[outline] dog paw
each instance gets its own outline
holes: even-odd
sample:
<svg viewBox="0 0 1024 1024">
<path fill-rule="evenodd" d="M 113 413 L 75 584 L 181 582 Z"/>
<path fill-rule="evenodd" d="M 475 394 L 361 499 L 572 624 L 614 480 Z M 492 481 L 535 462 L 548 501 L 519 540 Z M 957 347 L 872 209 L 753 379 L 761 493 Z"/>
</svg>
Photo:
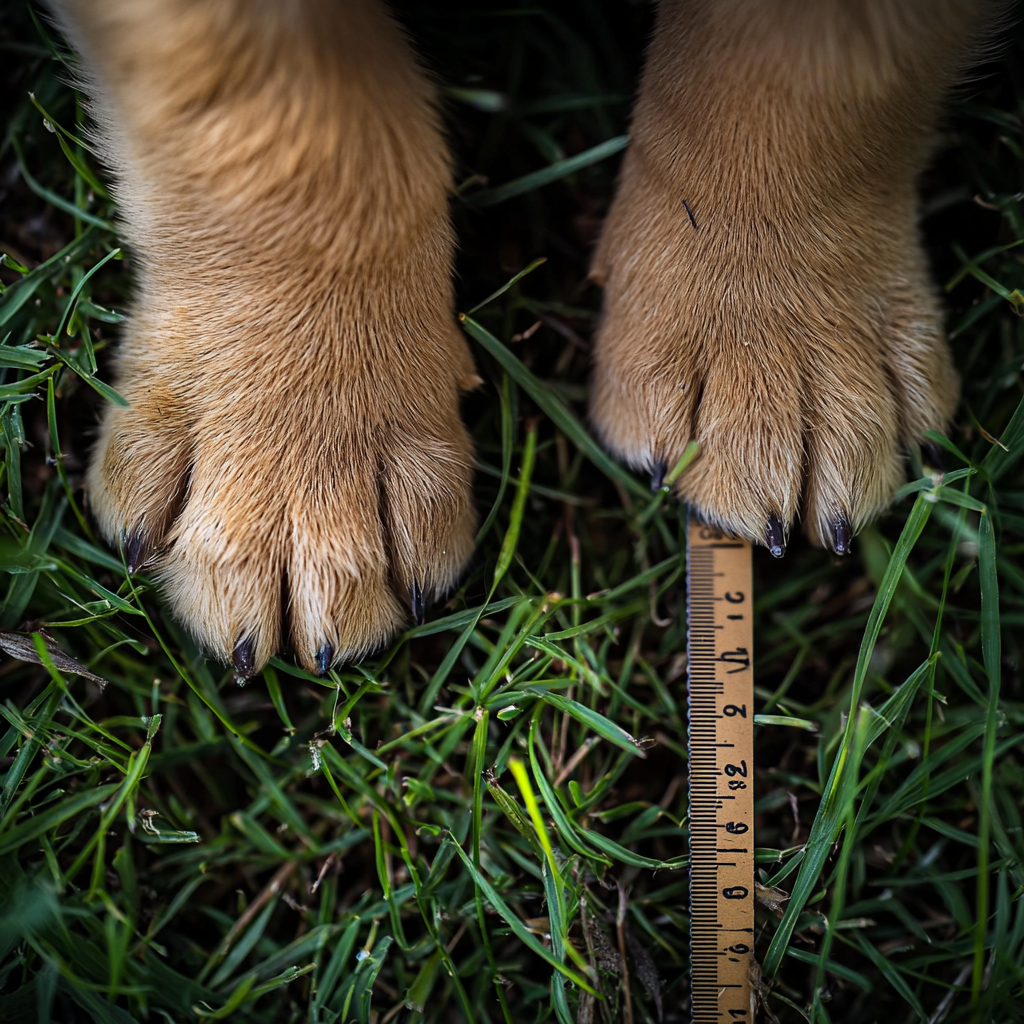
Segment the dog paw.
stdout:
<svg viewBox="0 0 1024 1024">
<path fill-rule="evenodd" d="M 608 448 L 630 465 L 652 473 L 658 484 L 692 440 L 699 443 L 699 456 L 675 483 L 675 492 L 708 521 L 783 555 L 791 525 L 800 516 L 813 542 L 846 554 L 853 534 L 886 506 L 904 476 L 904 454 L 929 428 L 942 429 L 955 407 L 957 387 L 923 253 L 917 238 L 913 176 L 891 186 L 836 174 L 823 183 L 814 180 L 797 196 L 776 194 L 786 180 L 802 178 L 784 167 L 766 188 L 744 181 L 743 159 L 714 173 L 699 161 L 667 170 L 639 144 L 630 151 L 594 264 L 594 277 L 605 286 L 604 312 L 596 343 L 596 368 L 591 410 L 593 422 Z"/>
<path fill-rule="evenodd" d="M 121 350 L 120 387 L 130 406 L 107 408 L 88 479 L 90 506 L 106 539 L 121 546 L 129 569 L 150 568 L 174 614 L 186 625 L 207 654 L 233 664 L 240 675 L 251 676 L 276 652 L 290 647 L 307 670 L 321 674 L 338 661 L 358 657 L 378 647 L 411 615 L 421 621 L 425 604 L 452 587 L 471 550 L 474 516 L 471 501 L 472 452 L 458 412 L 458 389 L 473 382 L 469 352 L 447 314 L 423 324 L 396 310 L 379 323 L 307 322 L 301 338 L 286 319 L 226 323 L 224 313 L 182 323 L 182 313 L 151 302 L 137 310 Z"/>
<path fill-rule="evenodd" d="M 115 175 L 124 238 L 137 257 L 136 301 L 118 354 L 117 385 L 129 407 L 106 409 L 87 481 L 91 508 L 106 539 L 122 547 L 129 569 L 150 568 L 174 612 L 207 652 L 251 676 L 277 651 L 291 648 L 305 668 L 316 673 L 382 645 L 402 622 L 452 586 L 472 546 L 471 447 L 458 413 L 459 390 L 475 384 L 471 355 L 454 319 L 451 275 L 454 246 L 448 210 L 452 173 L 432 86 L 385 7 L 375 3 L 263 5 L 254 15 L 228 5 L 197 2 L 77 0 L 61 7 L 84 58 L 104 134 L 103 152 Z"/>
</svg>

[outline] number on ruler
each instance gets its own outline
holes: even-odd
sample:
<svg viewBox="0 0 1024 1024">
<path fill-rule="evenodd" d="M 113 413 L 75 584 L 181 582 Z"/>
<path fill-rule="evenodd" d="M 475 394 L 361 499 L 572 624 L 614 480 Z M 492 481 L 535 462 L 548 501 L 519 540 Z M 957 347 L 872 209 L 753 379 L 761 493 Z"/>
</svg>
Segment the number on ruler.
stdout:
<svg viewBox="0 0 1024 1024">
<path fill-rule="evenodd" d="M 735 665 L 736 667 L 728 669 L 727 674 L 734 674 L 750 669 L 750 658 L 749 653 L 746 647 L 739 647 L 734 650 L 725 651 L 716 659 L 727 664 Z"/>
<path fill-rule="evenodd" d="M 745 760 L 741 760 L 740 765 L 731 764 L 727 764 L 724 769 L 724 774 L 732 779 L 728 784 L 729 789 L 733 791 L 746 788 L 746 783 L 734 776 L 747 777 L 747 768 Z"/>
</svg>

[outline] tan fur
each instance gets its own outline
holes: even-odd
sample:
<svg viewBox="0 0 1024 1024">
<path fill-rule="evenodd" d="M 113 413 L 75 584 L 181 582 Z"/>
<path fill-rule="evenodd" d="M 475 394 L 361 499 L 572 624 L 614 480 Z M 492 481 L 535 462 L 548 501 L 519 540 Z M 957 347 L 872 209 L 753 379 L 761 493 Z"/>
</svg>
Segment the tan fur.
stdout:
<svg viewBox="0 0 1024 1024">
<path fill-rule="evenodd" d="M 108 408 L 88 481 L 91 506 L 106 537 L 154 569 L 174 610 L 208 651 L 249 674 L 288 644 L 310 670 L 366 652 L 394 632 L 410 594 L 438 595 L 453 583 L 472 546 L 471 449 L 457 412 L 458 391 L 476 382 L 468 349 L 452 322 L 450 171 L 431 88 L 384 8 L 371 0 L 64 0 L 59 14 L 83 55 L 117 188 L 125 234 L 138 263 L 138 295 L 119 355 L 118 383 L 131 408 Z M 593 266 L 607 293 L 598 344 L 592 416 L 608 446 L 635 467 L 671 466 L 695 437 L 702 454 L 676 486 L 707 518 L 760 543 L 774 514 L 786 530 L 802 508 L 811 538 L 836 548 L 839 523 L 857 528 L 885 506 L 903 475 L 901 451 L 930 427 L 942 427 L 955 405 L 956 385 L 916 228 L 915 179 L 924 163 L 941 96 L 956 72 L 979 3 L 959 0 L 664 0 L 641 89 L 621 184 Z"/>
<path fill-rule="evenodd" d="M 139 532 L 171 606 L 208 652 L 252 672 L 289 640 L 306 668 L 360 654 L 382 643 L 406 616 L 402 608 L 415 584 L 429 597 L 449 588 L 472 549 L 471 448 L 458 414 L 458 389 L 475 383 L 471 358 L 453 320 L 452 241 L 447 206 L 452 177 L 431 90 L 394 23 L 370 0 L 73 0 L 62 9 L 87 63 L 116 174 L 125 237 L 139 261 L 137 301 L 121 347 L 117 384 L 132 408 L 108 408 L 88 481 L 91 507 L 107 539 L 127 545 Z"/>
<path fill-rule="evenodd" d="M 904 475 L 902 451 L 928 428 L 942 428 L 955 407 L 957 387 L 917 230 L 916 178 L 927 158 L 940 100 L 960 65 L 980 5 L 968 0 L 664 0 L 642 84 L 620 186 L 594 262 L 594 276 L 606 286 L 604 316 L 598 337 L 592 415 L 608 447 L 639 469 L 677 461 L 692 438 L 700 442 L 700 457 L 676 487 L 708 520 L 763 544 L 770 515 L 778 516 L 786 530 L 802 508 L 808 533 L 817 543 L 834 547 L 836 526 L 845 518 L 855 530 L 885 507 Z"/>
</svg>

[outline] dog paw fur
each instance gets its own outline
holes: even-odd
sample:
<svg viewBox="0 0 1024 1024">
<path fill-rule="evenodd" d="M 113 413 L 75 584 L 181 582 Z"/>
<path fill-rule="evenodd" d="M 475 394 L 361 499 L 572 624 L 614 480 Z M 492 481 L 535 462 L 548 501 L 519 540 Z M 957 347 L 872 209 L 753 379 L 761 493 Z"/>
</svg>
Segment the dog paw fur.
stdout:
<svg viewBox="0 0 1024 1024">
<path fill-rule="evenodd" d="M 231 346 L 220 336 L 191 360 L 167 358 L 167 337 L 191 325 L 163 321 L 145 304 L 137 310 L 120 359 L 121 390 L 131 407 L 108 407 L 88 478 L 90 507 L 106 538 L 123 549 L 130 570 L 150 568 L 174 614 L 190 628 L 203 650 L 250 676 L 281 648 L 291 648 L 307 670 L 322 673 L 337 661 L 357 657 L 381 645 L 412 614 L 421 621 L 425 604 L 451 587 L 472 548 L 471 447 L 458 413 L 458 377 L 436 367 L 452 365 L 451 353 L 430 337 L 415 339 L 419 359 L 402 352 L 394 323 L 381 324 L 376 331 L 382 359 L 356 373 L 340 352 L 357 325 L 340 322 L 305 329 L 285 345 L 274 335 L 288 324 L 237 324 L 241 343 Z M 299 282 L 287 294 L 294 303 Z"/>
<path fill-rule="evenodd" d="M 791 525 L 800 516 L 812 541 L 839 553 L 849 551 L 851 535 L 886 506 L 905 474 L 904 453 L 930 429 L 942 429 L 955 408 L 957 388 L 938 303 L 918 237 L 916 179 L 928 153 L 927 131 L 941 87 L 884 64 L 879 45 L 865 43 L 858 59 L 854 25 L 836 54 L 829 54 L 827 34 L 794 8 L 793 25 L 757 24 L 729 35 L 714 21 L 723 5 L 676 4 L 665 7 L 648 66 L 619 187 L 594 261 L 592 274 L 605 288 L 604 310 L 597 338 L 591 417 L 606 446 L 630 465 L 658 476 L 674 466 L 691 440 L 699 442 L 699 456 L 674 487 L 707 521 L 783 554 Z"/>
<path fill-rule="evenodd" d="M 136 261 L 136 297 L 117 357 L 116 382 L 129 407 L 107 407 L 87 480 L 90 508 L 105 538 L 123 550 L 130 569 L 150 569 L 171 608 L 207 653 L 252 676 L 277 651 L 291 648 L 305 668 L 316 673 L 380 646 L 412 614 L 453 585 L 473 546 L 472 447 L 459 416 L 459 393 L 477 382 L 468 348 L 455 323 L 451 276 L 454 242 L 448 216 L 451 170 L 430 83 L 415 64 L 407 43 L 382 6 L 369 0 L 250 5 L 247 0 L 67 0 L 60 10 L 82 55 L 107 160 L 114 172 L 123 234 Z"/>
</svg>

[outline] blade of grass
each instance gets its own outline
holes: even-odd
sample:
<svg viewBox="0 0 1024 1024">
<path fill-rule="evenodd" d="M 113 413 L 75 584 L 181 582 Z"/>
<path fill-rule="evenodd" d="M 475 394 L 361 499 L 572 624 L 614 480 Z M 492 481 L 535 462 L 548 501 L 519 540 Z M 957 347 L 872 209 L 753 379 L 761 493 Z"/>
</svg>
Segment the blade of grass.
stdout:
<svg viewBox="0 0 1024 1024">
<path fill-rule="evenodd" d="M 623 135 L 610 139 L 574 156 L 556 162 L 547 167 L 491 189 L 482 190 L 463 197 L 465 204 L 473 208 L 481 208 L 498 204 L 512 198 L 535 190 L 610 157 L 623 150 L 629 142 L 628 136 Z"/>
<path fill-rule="evenodd" d="M 504 294 L 521 280 L 548 261 L 546 257 L 542 257 L 533 261 L 515 275 L 504 284 L 479 303 L 468 310 L 466 315 L 470 316 L 489 304 Z"/>
<path fill-rule="evenodd" d="M 994 533 L 990 514 L 983 514 L 979 524 L 979 574 L 981 594 L 981 639 L 984 664 L 989 686 L 982 760 L 982 796 L 979 807 L 978 844 L 978 866 L 976 900 L 976 925 L 974 937 L 972 980 L 972 1005 L 977 1006 L 981 998 L 984 975 L 984 956 L 988 927 L 989 852 L 992 821 L 991 816 L 993 780 L 1001 673 L 1001 633 L 999 613 L 999 597 Z"/>
<path fill-rule="evenodd" d="M 604 452 L 557 395 L 521 363 L 510 350 L 470 317 L 461 313 L 460 318 L 467 332 L 498 361 L 510 376 L 536 403 L 558 428 L 599 469 L 614 482 L 618 483 L 635 496 L 650 500 L 650 490 L 622 468 Z"/>
<path fill-rule="evenodd" d="M 536 450 L 536 423 L 531 423 L 528 427 L 519 477 L 519 482 L 510 513 L 509 526 L 505 534 L 495 567 L 489 595 L 489 600 L 511 565 L 519 538 Z"/>
<path fill-rule="evenodd" d="M 548 949 L 541 944 L 509 907 L 483 875 L 472 863 L 471 859 L 457 842 L 453 840 L 454 849 L 494 910 L 509 926 L 521 942 L 580 988 L 593 995 L 597 993 L 587 980 L 571 968 L 556 960 Z"/>
<path fill-rule="evenodd" d="M 854 675 L 850 701 L 850 713 L 839 749 L 834 759 L 822 800 L 814 820 L 806 845 L 798 876 L 782 919 L 771 942 L 763 964 L 764 972 L 770 977 L 777 972 L 799 916 L 811 894 L 841 826 L 839 791 L 844 782 L 851 750 L 852 734 L 861 693 L 878 637 L 907 560 L 928 520 L 932 506 L 923 493 L 919 494 L 893 552 L 878 590 L 861 644 Z"/>
</svg>

